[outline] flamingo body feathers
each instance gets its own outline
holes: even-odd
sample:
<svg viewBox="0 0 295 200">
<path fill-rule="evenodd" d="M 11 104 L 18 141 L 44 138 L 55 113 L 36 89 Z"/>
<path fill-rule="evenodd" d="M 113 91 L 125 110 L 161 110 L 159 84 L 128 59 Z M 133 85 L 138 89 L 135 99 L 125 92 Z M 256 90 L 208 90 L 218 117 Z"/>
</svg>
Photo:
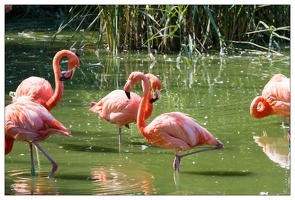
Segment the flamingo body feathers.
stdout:
<svg viewBox="0 0 295 200">
<path fill-rule="evenodd" d="M 39 142 L 44 140 L 52 134 L 57 133 L 66 136 L 71 137 L 71 134 L 69 130 L 52 116 L 45 107 L 34 102 L 29 100 L 29 97 L 23 96 L 18 98 L 16 102 L 9 105 L 5 107 L 5 154 L 7 154 L 11 151 L 14 139 L 15 140 L 20 140 L 30 142 L 34 140 Z M 6 142 L 12 142 L 12 144 L 8 144 L 10 151 L 6 149 Z"/>
</svg>

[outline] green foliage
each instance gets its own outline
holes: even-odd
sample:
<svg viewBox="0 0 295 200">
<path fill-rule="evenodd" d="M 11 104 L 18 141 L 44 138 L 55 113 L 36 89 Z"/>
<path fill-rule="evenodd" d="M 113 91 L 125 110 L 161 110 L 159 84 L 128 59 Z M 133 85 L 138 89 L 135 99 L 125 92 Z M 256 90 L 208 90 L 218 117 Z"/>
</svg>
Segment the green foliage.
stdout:
<svg viewBox="0 0 295 200">
<path fill-rule="evenodd" d="M 43 17 L 50 15 L 59 20 L 60 25 L 51 40 L 54 41 L 56 36 L 62 33 L 63 29 L 70 29 L 74 32 L 67 41 L 75 44 L 80 43 L 80 46 L 87 42 L 85 38 L 91 34 L 92 40 L 96 41 L 96 48 L 107 48 L 115 54 L 119 51 L 128 50 L 147 50 L 149 54 L 153 48 L 163 53 L 184 51 L 189 60 L 194 53 L 199 54 L 213 50 L 219 50 L 221 55 L 235 51 L 238 48 L 260 50 L 266 51 L 270 53 L 280 52 L 282 44 L 289 45 L 290 39 L 290 5 L 196 5 L 84 5 L 72 6 L 68 5 L 64 6 L 57 5 L 51 6 L 30 6 L 14 5 L 12 11 L 5 15 L 9 18 L 32 17 L 38 16 Z"/>
</svg>

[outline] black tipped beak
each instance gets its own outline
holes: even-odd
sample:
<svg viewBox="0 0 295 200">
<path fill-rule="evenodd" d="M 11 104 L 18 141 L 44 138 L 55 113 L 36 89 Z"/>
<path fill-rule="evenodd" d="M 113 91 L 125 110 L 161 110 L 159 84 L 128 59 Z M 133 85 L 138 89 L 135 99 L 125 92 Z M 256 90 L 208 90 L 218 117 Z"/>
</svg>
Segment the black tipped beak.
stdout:
<svg viewBox="0 0 295 200">
<path fill-rule="evenodd" d="M 125 93 L 129 100 L 131 98 L 130 93 L 130 92 L 125 91 Z"/>
<path fill-rule="evenodd" d="M 74 74 L 75 69 L 72 69 L 64 72 L 62 72 L 62 75 L 59 80 L 61 81 L 65 81 L 72 78 Z"/>
<path fill-rule="evenodd" d="M 150 101 L 151 105 L 152 104 L 158 100 L 160 98 L 152 98 Z"/>
<path fill-rule="evenodd" d="M 64 76 L 66 75 L 62 75 L 62 78 L 61 76 L 59 80 L 61 81 L 65 81 L 71 78 L 69 77 Z"/>
</svg>

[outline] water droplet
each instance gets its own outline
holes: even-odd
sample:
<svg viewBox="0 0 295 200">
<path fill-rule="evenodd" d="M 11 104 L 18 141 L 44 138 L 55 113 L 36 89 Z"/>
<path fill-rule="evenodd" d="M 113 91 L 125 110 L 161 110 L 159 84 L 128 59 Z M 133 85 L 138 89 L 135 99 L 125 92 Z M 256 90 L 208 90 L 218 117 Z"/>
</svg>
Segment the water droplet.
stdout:
<svg viewBox="0 0 295 200">
<path fill-rule="evenodd" d="M 140 146 L 143 147 L 140 149 L 144 150 L 149 147 L 145 145 Z"/>
<path fill-rule="evenodd" d="M 260 195 L 268 195 L 268 192 L 260 192 Z"/>
</svg>

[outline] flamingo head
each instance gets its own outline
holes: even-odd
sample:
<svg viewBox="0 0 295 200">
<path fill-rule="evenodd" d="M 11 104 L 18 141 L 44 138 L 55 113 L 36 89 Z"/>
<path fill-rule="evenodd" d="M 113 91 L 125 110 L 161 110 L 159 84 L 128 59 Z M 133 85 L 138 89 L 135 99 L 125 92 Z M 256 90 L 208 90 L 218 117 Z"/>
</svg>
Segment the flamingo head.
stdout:
<svg viewBox="0 0 295 200">
<path fill-rule="evenodd" d="M 261 118 L 274 114 L 276 114 L 275 113 L 272 107 L 266 101 L 263 96 L 256 96 L 251 103 L 250 108 L 250 112 L 251 116 L 258 119 Z"/>
<path fill-rule="evenodd" d="M 158 90 L 157 87 L 154 91 L 154 94 L 150 101 L 151 104 L 158 100 L 160 97 L 160 90 Z"/>
<path fill-rule="evenodd" d="M 222 149 L 223 148 L 223 144 L 219 141 L 217 141 L 216 146 L 215 148 L 218 149 Z"/>
<path fill-rule="evenodd" d="M 161 82 L 158 78 L 158 77 L 150 73 L 148 73 L 144 75 L 149 79 L 151 88 L 152 88 L 153 94 L 153 96 L 151 100 L 150 99 L 150 103 L 154 103 L 156 101 L 160 98 L 160 91 L 162 87 L 162 83 Z"/>
<path fill-rule="evenodd" d="M 60 81 L 64 81 L 72 78 L 74 75 L 75 70 L 79 67 L 80 63 L 79 59 L 77 55 L 75 53 L 71 52 L 68 56 L 68 70 L 66 71 L 61 72 L 62 74 L 61 78 L 60 76 Z"/>
<path fill-rule="evenodd" d="M 96 103 L 97 102 L 90 102 L 90 107 L 93 107 Z"/>
<path fill-rule="evenodd" d="M 127 81 L 124 87 L 124 90 L 127 97 L 129 100 L 131 97 L 130 93 L 131 91 L 131 86 L 132 88 L 131 84 L 131 80 L 127 80 Z"/>
</svg>

